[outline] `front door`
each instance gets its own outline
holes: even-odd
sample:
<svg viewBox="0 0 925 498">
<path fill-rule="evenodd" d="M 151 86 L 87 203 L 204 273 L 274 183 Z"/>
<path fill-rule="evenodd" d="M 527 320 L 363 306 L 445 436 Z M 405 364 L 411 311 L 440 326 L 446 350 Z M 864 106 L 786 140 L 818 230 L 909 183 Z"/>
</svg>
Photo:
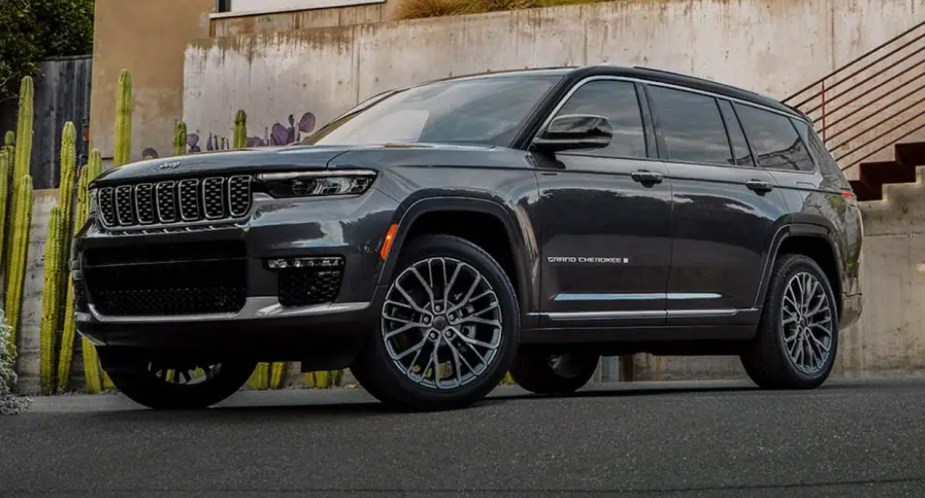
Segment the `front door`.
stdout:
<svg viewBox="0 0 925 498">
<path fill-rule="evenodd" d="M 566 328 L 641 325 L 661 325 L 665 323 L 665 294 L 670 258 L 671 189 L 663 163 L 655 159 L 654 132 L 640 103 L 641 88 L 632 82 L 605 78 L 586 81 L 575 89 L 554 116 L 573 114 L 596 114 L 609 118 L 614 135 L 610 145 L 603 149 L 561 152 L 553 158 L 537 154 L 539 198 L 537 211 L 541 244 L 541 302 L 545 326 Z"/>
<path fill-rule="evenodd" d="M 730 102 L 707 95 L 651 84 L 646 92 L 651 102 L 662 153 L 673 186 L 674 226 L 671 270 L 667 290 L 668 325 L 705 325 L 755 322 L 759 315 L 753 308 L 762 273 L 763 264 L 776 230 L 776 223 L 786 212 L 786 203 L 771 174 L 755 165 L 744 134 Z"/>
</svg>

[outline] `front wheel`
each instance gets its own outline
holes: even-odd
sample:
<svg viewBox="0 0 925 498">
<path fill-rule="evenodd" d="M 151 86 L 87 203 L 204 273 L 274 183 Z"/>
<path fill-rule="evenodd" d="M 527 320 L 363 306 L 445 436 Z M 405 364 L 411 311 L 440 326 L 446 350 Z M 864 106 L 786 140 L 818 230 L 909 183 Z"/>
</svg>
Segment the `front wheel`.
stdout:
<svg viewBox="0 0 925 498">
<path fill-rule="evenodd" d="M 776 264 L 771 278 L 757 335 L 740 358 L 749 377 L 762 388 L 775 389 L 811 389 L 819 386 L 827 379 L 833 367 L 838 345 L 838 316 L 835 295 L 825 274 L 814 260 L 802 255 L 787 254 L 780 257 Z"/>
<path fill-rule="evenodd" d="M 571 352 L 555 354 L 547 354 L 536 352 L 522 351 L 517 356 L 511 371 L 512 376 L 517 384 L 529 391 L 539 394 L 569 394 L 583 387 L 590 380 L 597 368 L 600 359 L 599 355 L 590 353 Z"/>
<path fill-rule="evenodd" d="M 439 410 L 465 407 L 483 398 L 497 385 L 510 366 L 519 341 L 520 313 L 514 290 L 502 267 L 484 250 L 468 241 L 454 236 L 434 235 L 413 239 L 403 251 L 380 312 L 379 327 L 351 368 L 358 381 L 371 394 L 389 406 L 406 410 Z"/>
<path fill-rule="evenodd" d="M 177 361 L 154 359 L 142 354 L 104 352 L 101 347 L 100 355 L 101 365 L 120 392 L 137 403 L 153 409 L 190 409 L 205 408 L 221 401 L 235 393 L 249 378 L 255 367 L 255 363 L 248 361 L 211 362 Z"/>
</svg>

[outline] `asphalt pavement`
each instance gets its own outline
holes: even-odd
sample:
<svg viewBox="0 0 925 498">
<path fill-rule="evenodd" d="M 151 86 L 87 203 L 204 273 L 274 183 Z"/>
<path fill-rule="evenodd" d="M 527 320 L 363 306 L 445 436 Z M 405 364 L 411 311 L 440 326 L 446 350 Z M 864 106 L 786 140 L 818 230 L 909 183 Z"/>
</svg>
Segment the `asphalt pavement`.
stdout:
<svg viewBox="0 0 925 498">
<path fill-rule="evenodd" d="M 655 383 L 595 385 L 570 397 L 544 398 L 527 395 L 517 388 L 499 388 L 487 401 L 467 410 L 426 414 L 389 413 L 360 390 L 240 392 L 218 408 L 196 412 L 159 412 L 142 409 L 119 395 L 36 398 L 30 413 L 0 419 L 0 496 L 325 496 L 397 496 L 430 497 L 459 496 L 713 496 L 925 496 L 925 378 L 833 381 L 815 392 L 762 392 L 743 382 Z"/>
</svg>

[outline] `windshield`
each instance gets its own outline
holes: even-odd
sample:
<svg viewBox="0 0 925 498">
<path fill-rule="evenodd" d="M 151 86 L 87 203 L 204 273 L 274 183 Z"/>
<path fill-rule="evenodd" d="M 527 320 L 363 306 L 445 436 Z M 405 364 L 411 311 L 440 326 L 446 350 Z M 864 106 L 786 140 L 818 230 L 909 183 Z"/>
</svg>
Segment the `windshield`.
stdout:
<svg viewBox="0 0 925 498">
<path fill-rule="evenodd" d="M 359 145 L 393 143 L 462 143 L 509 146 L 543 96 L 560 80 L 562 76 L 530 75 L 523 76 L 495 77 L 437 82 L 375 97 L 352 111 L 336 119 L 302 141 L 303 145 Z"/>
</svg>

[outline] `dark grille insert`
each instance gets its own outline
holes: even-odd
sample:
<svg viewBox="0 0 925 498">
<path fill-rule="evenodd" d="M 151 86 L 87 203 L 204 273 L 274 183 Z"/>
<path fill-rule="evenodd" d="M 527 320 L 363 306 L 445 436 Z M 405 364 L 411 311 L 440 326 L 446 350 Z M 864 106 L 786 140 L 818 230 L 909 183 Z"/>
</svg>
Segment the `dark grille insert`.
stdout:
<svg viewBox="0 0 925 498">
<path fill-rule="evenodd" d="M 199 181 L 195 179 L 188 179 L 179 182 L 180 213 L 182 221 L 192 221 L 200 219 L 200 203 L 198 187 Z"/>
<path fill-rule="evenodd" d="M 205 216 L 208 219 L 219 219 L 225 217 L 225 209 L 224 190 L 223 186 L 224 182 L 224 178 L 208 178 L 202 181 L 203 200 Z"/>
<path fill-rule="evenodd" d="M 229 198 L 229 208 L 231 216 L 238 217 L 245 215 L 250 210 L 251 199 L 250 176 L 235 176 L 230 178 L 228 182 Z"/>
<path fill-rule="evenodd" d="M 177 221 L 176 193 L 175 192 L 175 182 L 171 181 L 157 183 L 156 190 L 156 200 L 159 222 L 168 223 Z"/>
<path fill-rule="evenodd" d="M 98 201 L 100 214 L 104 223 L 111 226 L 117 224 L 115 209 L 114 193 L 112 188 L 108 187 L 100 190 L 98 194 Z"/>
<path fill-rule="evenodd" d="M 153 184 L 140 184 L 135 187 L 135 205 L 138 222 L 142 224 L 152 224 L 156 222 L 156 217 L 153 200 Z"/>
<path fill-rule="evenodd" d="M 284 306 L 300 306 L 325 303 L 334 301 L 338 295 L 342 279 L 342 270 L 325 270 L 301 268 L 291 268 L 279 271 L 279 282 L 278 291 L 280 304 Z"/>
</svg>

